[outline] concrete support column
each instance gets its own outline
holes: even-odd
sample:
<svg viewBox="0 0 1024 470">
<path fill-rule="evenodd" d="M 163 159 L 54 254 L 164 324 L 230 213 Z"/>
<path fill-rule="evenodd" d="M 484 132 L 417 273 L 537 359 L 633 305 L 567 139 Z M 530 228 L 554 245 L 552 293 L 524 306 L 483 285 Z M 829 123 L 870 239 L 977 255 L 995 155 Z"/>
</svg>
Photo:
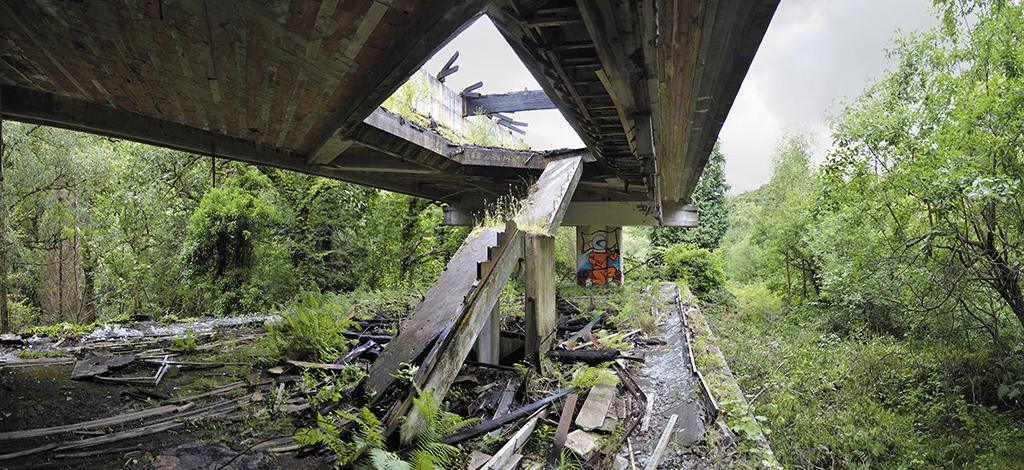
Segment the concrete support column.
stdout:
<svg viewBox="0 0 1024 470">
<path fill-rule="evenodd" d="M 500 328 L 501 322 L 500 299 L 495 305 L 490 314 L 476 340 L 476 345 L 477 361 L 482 363 L 498 365 L 500 360 Z"/>
<path fill-rule="evenodd" d="M 613 285 L 620 286 L 623 281 L 621 248 L 622 236 L 622 228 L 617 226 L 578 226 L 577 231 L 576 253 L 577 259 L 577 284 L 582 287 L 605 285 Z"/>
<path fill-rule="evenodd" d="M 525 239 L 525 305 L 526 309 L 525 316 L 526 331 L 525 350 L 527 359 L 535 364 L 539 364 L 540 356 L 550 350 L 552 344 L 557 320 L 555 298 L 556 291 L 555 268 L 555 238 L 551 236 L 528 234 Z"/>
</svg>

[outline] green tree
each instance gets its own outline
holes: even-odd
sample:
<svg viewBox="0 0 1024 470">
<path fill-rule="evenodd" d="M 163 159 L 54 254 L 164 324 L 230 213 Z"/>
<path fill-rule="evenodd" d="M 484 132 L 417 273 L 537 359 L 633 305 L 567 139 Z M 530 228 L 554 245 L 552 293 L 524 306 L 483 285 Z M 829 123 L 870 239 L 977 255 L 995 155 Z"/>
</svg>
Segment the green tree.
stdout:
<svg viewBox="0 0 1024 470">
<path fill-rule="evenodd" d="M 288 271 L 291 266 L 284 251 L 274 238 L 273 225 L 282 223 L 282 215 L 275 205 L 270 179 L 254 167 L 244 166 L 220 187 L 207 191 L 196 210 L 190 217 L 182 254 L 188 290 L 199 307 L 218 314 L 249 313 L 268 307 L 275 300 L 283 300 L 282 291 L 289 292 L 294 288 Z"/>
<path fill-rule="evenodd" d="M 907 270 L 892 273 L 898 279 L 912 281 L 903 284 L 915 296 L 905 298 L 922 311 L 959 311 L 983 324 L 996 343 L 1001 343 L 1002 314 L 1015 316 L 1018 328 L 1024 325 L 1024 295 L 1020 286 L 1024 272 L 1024 155 L 1020 140 L 1024 122 L 1024 41 L 1024 6 L 1014 2 L 939 2 L 945 17 L 942 29 L 901 40 L 891 54 L 898 67 L 877 83 L 843 113 L 835 128 L 837 149 L 826 167 L 828 198 L 833 205 L 856 206 L 863 216 L 881 226 L 888 257 Z M 927 275 L 916 270 L 927 266 Z"/>
<path fill-rule="evenodd" d="M 680 243 L 692 244 L 711 250 L 718 248 L 728 228 L 729 207 L 726 201 L 726 195 L 729 190 L 729 186 L 725 178 L 724 169 L 725 157 L 720 149 L 720 145 L 716 143 L 693 194 L 692 201 L 698 208 L 699 226 L 691 228 L 671 227 L 656 227 L 651 232 L 651 245 L 664 248 Z"/>
</svg>

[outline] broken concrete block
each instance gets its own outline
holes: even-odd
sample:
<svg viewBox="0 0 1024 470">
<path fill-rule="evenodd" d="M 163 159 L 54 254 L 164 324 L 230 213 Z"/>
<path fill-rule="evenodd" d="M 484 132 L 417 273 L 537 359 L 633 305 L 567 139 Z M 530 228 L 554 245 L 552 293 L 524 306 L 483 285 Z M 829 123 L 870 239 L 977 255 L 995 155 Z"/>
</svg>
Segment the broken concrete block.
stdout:
<svg viewBox="0 0 1024 470">
<path fill-rule="evenodd" d="M 568 434 L 565 446 L 584 459 L 588 459 L 596 453 L 600 446 L 598 434 L 591 433 L 583 430 L 577 429 Z"/>
<path fill-rule="evenodd" d="M 85 379 L 108 372 L 109 370 L 124 366 L 131 363 L 135 360 L 135 356 L 131 354 L 123 355 L 96 356 L 80 360 L 76 363 L 74 369 L 71 374 L 70 379 L 75 380 Z"/>
<path fill-rule="evenodd" d="M 576 425 L 585 430 L 593 430 L 601 427 L 604 422 L 616 391 L 616 384 L 604 382 L 598 382 L 590 391 L 586 400 L 575 421 Z"/>
<path fill-rule="evenodd" d="M 616 455 L 613 462 L 613 470 L 625 470 L 629 468 L 629 464 L 626 458 L 620 455 Z"/>
</svg>

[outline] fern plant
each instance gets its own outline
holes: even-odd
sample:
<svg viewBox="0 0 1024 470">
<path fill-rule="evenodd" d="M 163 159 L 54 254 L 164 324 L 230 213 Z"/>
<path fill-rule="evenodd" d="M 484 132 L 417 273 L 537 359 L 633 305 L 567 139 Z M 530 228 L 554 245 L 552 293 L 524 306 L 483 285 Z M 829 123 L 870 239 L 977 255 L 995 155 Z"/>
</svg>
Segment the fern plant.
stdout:
<svg viewBox="0 0 1024 470">
<path fill-rule="evenodd" d="M 365 452 L 371 449 L 380 449 L 384 447 L 383 427 L 378 418 L 368 408 L 364 407 L 359 410 L 358 414 L 354 414 L 343 411 L 336 411 L 327 415 L 318 414 L 317 426 L 312 428 L 303 428 L 296 433 L 295 438 L 298 442 L 309 445 L 322 445 L 331 451 L 336 455 L 338 466 L 350 464 L 356 460 Z M 355 424 L 351 442 L 343 440 L 338 423 L 347 421 Z"/>
<path fill-rule="evenodd" d="M 452 464 L 457 458 L 460 452 L 459 448 L 448 444 L 440 443 L 441 439 L 458 429 L 476 422 L 478 418 L 464 418 L 457 414 L 444 410 L 431 393 L 421 391 L 413 402 L 415 408 L 422 418 L 415 422 L 408 420 L 403 422 L 402 435 L 413 435 L 413 449 L 409 454 L 410 462 L 414 469 L 432 469 L 446 466 Z"/>
<path fill-rule="evenodd" d="M 385 448 L 385 439 L 383 427 L 379 419 L 365 406 L 355 414 L 340 410 L 328 415 L 318 415 L 317 427 L 303 429 L 296 433 L 295 440 L 308 445 L 322 445 L 337 455 L 337 467 L 351 465 L 360 470 L 382 469 L 391 470 L 433 470 L 454 464 L 460 453 L 460 448 L 439 442 L 443 438 L 459 428 L 475 423 L 477 418 L 468 419 L 442 409 L 430 393 L 422 392 L 414 399 L 414 406 L 423 418 L 418 424 L 403 423 L 403 431 L 413 432 L 414 445 L 406 460 Z M 354 424 L 351 441 L 341 439 L 341 430 L 338 424 L 346 421 Z"/>
</svg>

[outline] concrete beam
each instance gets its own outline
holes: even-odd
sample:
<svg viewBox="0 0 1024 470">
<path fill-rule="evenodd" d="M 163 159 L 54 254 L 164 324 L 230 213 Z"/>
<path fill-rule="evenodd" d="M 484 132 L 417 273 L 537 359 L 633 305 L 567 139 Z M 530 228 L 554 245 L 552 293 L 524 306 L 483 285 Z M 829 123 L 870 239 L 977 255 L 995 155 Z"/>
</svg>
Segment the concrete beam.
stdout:
<svg viewBox="0 0 1024 470">
<path fill-rule="evenodd" d="M 556 285 L 554 261 L 555 257 L 555 237 L 546 235 L 528 235 L 525 240 L 525 327 L 526 333 L 524 350 L 528 361 L 538 366 L 540 356 L 551 348 L 557 322 L 556 305 Z"/>
<path fill-rule="evenodd" d="M 662 204 L 662 219 L 660 223 L 649 210 L 649 204 L 645 201 L 634 202 L 620 201 L 609 201 L 605 202 L 572 202 L 561 224 L 569 226 L 602 225 L 629 226 L 697 227 L 698 223 L 697 206 L 676 202 Z"/>
<path fill-rule="evenodd" d="M 531 193 L 517 215 L 516 222 L 521 228 L 533 234 L 543 235 L 554 237 L 565 213 L 582 173 L 582 157 L 574 156 L 550 162 L 538 180 L 531 188 Z"/>
<path fill-rule="evenodd" d="M 501 316 L 500 301 L 494 305 L 489 318 L 486 321 L 476 340 L 475 344 L 478 362 L 497 365 L 500 361 L 500 336 Z"/>
<path fill-rule="evenodd" d="M 612 226 L 655 226 L 678 227 L 696 227 L 698 223 L 697 206 L 690 204 L 685 204 L 678 202 L 666 203 L 662 205 L 662 220 L 660 224 L 649 211 L 649 204 L 645 201 L 571 201 L 560 224 L 564 226 L 607 225 Z M 480 210 L 471 210 L 456 206 L 447 206 L 444 210 L 444 223 L 448 225 L 465 226 L 472 226 L 480 216 Z"/>
</svg>

